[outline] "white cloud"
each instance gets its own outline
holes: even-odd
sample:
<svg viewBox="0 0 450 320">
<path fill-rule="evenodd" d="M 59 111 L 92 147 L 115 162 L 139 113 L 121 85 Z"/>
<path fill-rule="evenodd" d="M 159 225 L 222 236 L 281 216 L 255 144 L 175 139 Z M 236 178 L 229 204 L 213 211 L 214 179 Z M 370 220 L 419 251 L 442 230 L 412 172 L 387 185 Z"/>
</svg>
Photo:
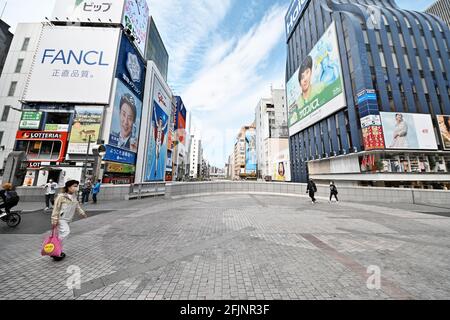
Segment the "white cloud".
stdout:
<svg viewBox="0 0 450 320">
<path fill-rule="evenodd" d="M 212 1 L 208 0 L 183 1 L 175 0 L 149 0 L 150 14 L 154 16 L 156 23 L 170 55 L 169 71 L 171 80 L 177 86 L 183 86 L 183 76 L 186 71 L 193 61 L 195 65 L 201 58 L 201 53 L 205 47 L 204 43 L 210 34 L 215 31 L 218 26 L 223 20 L 231 7 L 231 0 Z"/>
<path fill-rule="evenodd" d="M 284 61 L 272 63 L 273 67 L 278 66 L 267 74 L 263 74 L 262 70 L 272 52 L 282 41 L 284 34 L 284 15 L 287 8 L 276 5 L 269 9 L 265 17 L 240 38 L 230 39 L 219 46 L 213 46 L 204 59 L 204 67 L 195 76 L 191 84 L 187 86 L 182 95 L 184 102 L 194 114 L 203 136 L 203 142 L 208 159 L 217 166 L 222 166 L 231 152 L 235 137 L 241 126 L 251 124 L 254 118 L 254 110 L 260 98 L 269 96 L 271 83 L 278 88 L 284 81 Z"/>
</svg>

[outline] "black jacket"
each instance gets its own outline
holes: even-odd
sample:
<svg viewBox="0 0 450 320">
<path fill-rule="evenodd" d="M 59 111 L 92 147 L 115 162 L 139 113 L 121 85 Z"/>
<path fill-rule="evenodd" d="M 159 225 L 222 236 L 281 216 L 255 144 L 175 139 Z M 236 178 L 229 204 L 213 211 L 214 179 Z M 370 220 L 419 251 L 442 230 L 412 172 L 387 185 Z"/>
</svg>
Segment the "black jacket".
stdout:
<svg viewBox="0 0 450 320">
<path fill-rule="evenodd" d="M 315 192 L 313 193 L 317 192 L 317 188 L 315 183 L 313 181 L 309 181 L 308 184 L 307 188 L 307 192 Z"/>
</svg>

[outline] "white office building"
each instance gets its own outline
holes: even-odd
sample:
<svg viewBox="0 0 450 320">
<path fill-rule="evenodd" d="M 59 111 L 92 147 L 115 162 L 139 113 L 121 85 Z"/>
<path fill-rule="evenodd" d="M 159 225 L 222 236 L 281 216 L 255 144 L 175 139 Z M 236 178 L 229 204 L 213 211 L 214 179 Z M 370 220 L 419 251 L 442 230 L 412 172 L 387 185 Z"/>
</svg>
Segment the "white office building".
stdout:
<svg viewBox="0 0 450 320">
<path fill-rule="evenodd" d="M 33 58 L 38 44 L 42 28 L 42 23 L 22 23 L 17 26 L 15 33 L 5 64 L 0 80 L 0 112 L 1 116 L 0 127 L 0 171 L 4 170 L 4 162 L 11 151 L 13 151 L 16 138 L 16 135 L 21 117 L 21 112 L 13 109 L 21 110 L 21 102 L 19 101 L 22 97 L 31 67 L 33 62 Z"/>
<path fill-rule="evenodd" d="M 261 178 L 269 178 L 275 180 L 290 181 L 290 166 L 289 157 L 286 158 L 285 154 L 289 154 L 288 130 L 287 125 L 287 117 L 285 105 L 285 89 L 271 89 L 271 98 L 264 98 L 259 101 L 255 111 L 256 136 L 258 155 L 258 176 Z M 282 172 L 278 173 L 284 166 L 284 179 Z"/>
</svg>

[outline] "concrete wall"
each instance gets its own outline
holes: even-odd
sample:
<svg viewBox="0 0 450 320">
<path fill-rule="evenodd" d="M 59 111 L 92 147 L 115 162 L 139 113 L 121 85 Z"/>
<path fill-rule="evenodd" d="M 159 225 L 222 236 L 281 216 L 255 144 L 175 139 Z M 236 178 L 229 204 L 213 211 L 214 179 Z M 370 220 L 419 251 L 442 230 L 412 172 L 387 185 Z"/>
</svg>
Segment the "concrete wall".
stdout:
<svg viewBox="0 0 450 320">
<path fill-rule="evenodd" d="M 99 202 L 103 201 L 112 200 L 126 200 L 130 192 L 130 185 L 102 185 L 100 194 L 97 196 Z M 45 202 L 45 189 L 38 187 L 17 187 L 16 190 L 21 199 L 20 202 Z M 59 191 L 62 192 L 62 189 Z M 92 197 L 89 198 L 92 199 Z"/>
<path fill-rule="evenodd" d="M 307 197 L 305 184 L 286 183 L 246 182 L 216 181 L 218 182 L 176 183 L 167 184 L 165 188 L 165 196 L 169 199 L 172 197 L 188 195 L 203 194 L 226 193 L 277 194 L 303 196 Z M 345 186 L 338 186 L 340 200 L 344 201 L 363 202 L 408 203 L 450 206 L 450 191 L 409 189 L 383 188 L 376 188 Z M 112 200 L 127 200 L 130 193 L 130 185 L 103 185 L 99 196 L 98 197 L 99 201 Z M 36 187 L 18 187 L 17 191 L 23 202 L 44 202 L 45 196 L 44 189 Z M 318 185 L 318 192 L 317 197 L 329 198 L 329 187 L 326 185 Z"/>
<path fill-rule="evenodd" d="M 294 195 L 307 196 L 306 191 L 306 184 L 284 183 L 248 182 L 234 182 L 227 181 L 223 182 L 183 183 L 174 183 L 166 185 L 166 197 L 171 197 L 194 194 L 223 193 L 264 193 Z M 339 191 L 339 197 L 341 201 L 366 202 L 405 203 L 409 203 L 437 205 L 450 205 L 450 191 L 388 188 L 376 188 L 345 186 L 338 187 Z M 329 197 L 329 185 L 318 185 L 318 197 Z"/>
</svg>

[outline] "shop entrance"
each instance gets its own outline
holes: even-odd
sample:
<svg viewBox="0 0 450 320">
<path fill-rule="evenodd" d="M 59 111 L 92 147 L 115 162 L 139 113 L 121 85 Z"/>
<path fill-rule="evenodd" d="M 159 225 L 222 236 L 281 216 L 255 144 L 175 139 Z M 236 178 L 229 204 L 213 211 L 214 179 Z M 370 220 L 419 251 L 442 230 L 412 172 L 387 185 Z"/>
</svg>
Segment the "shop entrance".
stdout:
<svg viewBox="0 0 450 320">
<path fill-rule="evenodd" d="M 47 183 L 50 179 L 57 183 L 59 183 L 62 171 L 63 170 L 49 170 L 49 172 L 47 181 Z"/>
</svg>

